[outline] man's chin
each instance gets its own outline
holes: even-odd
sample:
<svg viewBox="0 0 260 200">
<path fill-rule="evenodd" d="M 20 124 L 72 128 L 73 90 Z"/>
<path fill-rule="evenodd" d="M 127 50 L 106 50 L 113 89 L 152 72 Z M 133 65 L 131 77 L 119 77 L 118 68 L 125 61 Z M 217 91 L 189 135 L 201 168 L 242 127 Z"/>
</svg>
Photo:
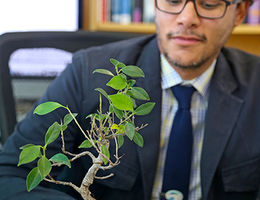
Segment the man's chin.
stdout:
<svg viewBox="0 0 260 200">
<path fill-rule="evenodd" d="M 191 59 L 187 60 L 188 55 L 186 58 L 186 56 L 181 58 L 180 57 L 176 58 L 171 58 L 167 55 L 165 55 L 166 58 L 169 63 L 173 66 L 183 69 L 192 69 L 200 67 L 200 66 L 202 62 L 199 62 L 198 59 Z"/>
</svg>

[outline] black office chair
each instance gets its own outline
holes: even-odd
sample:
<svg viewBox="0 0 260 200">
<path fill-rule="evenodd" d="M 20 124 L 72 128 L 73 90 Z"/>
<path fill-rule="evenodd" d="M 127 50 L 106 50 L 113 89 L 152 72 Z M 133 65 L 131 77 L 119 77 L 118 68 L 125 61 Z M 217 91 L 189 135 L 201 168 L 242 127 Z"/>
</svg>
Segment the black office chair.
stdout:
<svg viewBox="0 0 260 200">
<path fill-rule="evenodd" d="M 11 54 L 16 50 L 23 48 L 39 48 L 46 47 L 59 49 L 64 50 L 70 52 L 74 52 L 80 49 L 85 48 L 96 45 L 100 45 L 111 42 L 120 40 L 127 39 L 134 37 L 139 36 L 139 34 L 122 33 L 110 32 L 96 32 L 78 31 L 76 32 L 18 32 L 6 33 L 0 36 L 0 145 L 4 143 L 7 138 L 13 131 L 14 127 L 16 123 L 16 116 L 15 101 L 11 81 L 11 77 L 8 64 Z"/>
</svg>

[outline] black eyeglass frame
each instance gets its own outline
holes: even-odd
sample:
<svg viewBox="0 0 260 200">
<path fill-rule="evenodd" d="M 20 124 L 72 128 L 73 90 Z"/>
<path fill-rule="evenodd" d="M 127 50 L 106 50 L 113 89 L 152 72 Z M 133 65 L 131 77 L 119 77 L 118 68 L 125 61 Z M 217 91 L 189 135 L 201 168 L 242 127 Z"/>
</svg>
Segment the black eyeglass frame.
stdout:
<svg viewBox="0 0 260 200">
<path fill-rule="evenodd" d="M 244 0 L 236 0 L 229 2 L 231 1 L 224 0 L 220 0 L 224 2 L 225 2 L 226 6 L 225 5 L 225 9 L 222 15 L 218 17 L 209 17 L 203 16 L 198 13 L 196 4 L 195 1 L 197 0 L 186 0 L 186 1 L 183 6 L 183 7 L 180 11 L 175 13 L 166 11 L 159 8 L 158 4 L 158 0 L 155 0 L 156 4 L 156 8 L 162 12 L 175 15 L 180 14 L 184 9 L 186 5 L 189 1 L 192 1 L 193 2 L 196 13 L 199 17 L 207 19 L 219 19 L 225 16 L 227 9 L 228 6 L 235 4 L 241 3 Z"/>
</svg>

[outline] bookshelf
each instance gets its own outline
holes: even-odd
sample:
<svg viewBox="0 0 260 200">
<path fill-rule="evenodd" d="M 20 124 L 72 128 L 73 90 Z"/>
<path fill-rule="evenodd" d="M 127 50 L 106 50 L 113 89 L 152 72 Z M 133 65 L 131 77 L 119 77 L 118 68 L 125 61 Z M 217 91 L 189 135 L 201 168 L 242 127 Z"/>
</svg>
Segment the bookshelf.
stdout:
<svg viewBox="0 0 260 200">
<path fill-rule="evenodd" d="M 91 31 L 95 31 L 126 32 L 138 33 L 149 34 L 155 33 L 155 28 L 154 24 L 150 23 L 139 23 L 133 24 L 135 23 L 129 24 L 119 24 L 108 22 L 110 23 L 99 23 L 97 19 L 98 19 L 97 11 L 98 9 L 97 0 L 84 0 L 83 5 L 83 29 Z M 238 48 L 252 53 L 260 56 L 260 25 L 251 25 L 243 24 L 236 28 L 235 28 L 231 36 L 226 45 L 227 46 Z"/>
</svg>

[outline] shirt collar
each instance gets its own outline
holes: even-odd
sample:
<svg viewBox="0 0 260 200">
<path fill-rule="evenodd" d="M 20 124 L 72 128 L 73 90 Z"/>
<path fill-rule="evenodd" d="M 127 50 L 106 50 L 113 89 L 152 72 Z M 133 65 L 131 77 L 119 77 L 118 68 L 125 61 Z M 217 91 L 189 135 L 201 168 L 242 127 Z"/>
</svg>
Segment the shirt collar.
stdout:
<svg viewBox="0 0 260 200">
<path fill-rule="evenodd" d="M 183 80 L 181 77 L 168 62 L 165 57 L 161 54 L 161 75 L 162 79 L 161 86 L 162 84 L 162 89 L 167 89 L 179 84 L 186 85 L 192 85 L 201 95 L 206 96 L 208 95 L 208 90 L 209 84 L 215 68 L 216 62 L 216 58 L 213 62 L 209 68 L 199 76 L 191 80 Z"/>
</svg>

